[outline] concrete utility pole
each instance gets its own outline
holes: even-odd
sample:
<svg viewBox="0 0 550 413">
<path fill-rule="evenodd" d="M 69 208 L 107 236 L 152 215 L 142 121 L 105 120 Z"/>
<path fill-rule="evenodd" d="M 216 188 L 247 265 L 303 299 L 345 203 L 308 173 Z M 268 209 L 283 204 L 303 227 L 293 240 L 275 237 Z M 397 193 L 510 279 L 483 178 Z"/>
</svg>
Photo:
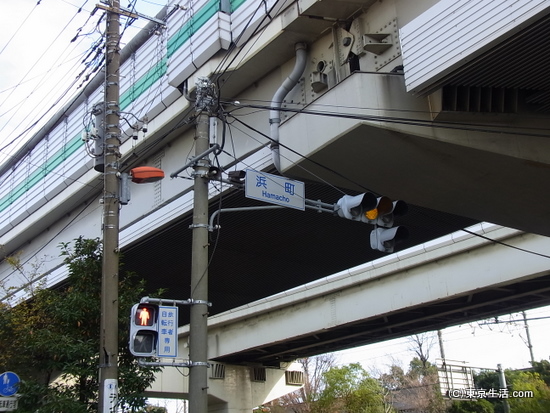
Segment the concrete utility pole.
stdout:
<svg viewBox="0 0 550 413">
<path fill-rule="evenodd" d="M 497 364 L 497 371 L 499 379 L 500 388 L 503 389 L 507 389 L 507 385 L 504 370 L 501 364 Z M 504 399 L 503 402 L 504 412 L 506 413 L 510 413 L 510 407 L 507 399 Z"/>
<path fill-rule="evenodd" d="M 195 107 L 197 118 L 195 141 L 195 154 L 198 159 L 194 165 L 194 198 L 192 232 L 191 299 L 195 301 L 190 310 L 189 358 L 192 364 L 189 377 L 189 413 L 206 413 L 208 408 L 207 391 L 208 386 L 207 341 L 208 291 L 208 193 L 210 161 L 207 154 L 210 148 L 209 135 L 209 118 L 215 102 L 213 86 L 207 78 L 200 78 L 197 82 Z"/>
<path fill-rule="evenodd" d="M 120 31 L 119 0 L 112 0 L 112 9 L 107 12 L 106 41 L 106 69 L 104 107 L 105 119 L 104 134 L 105 138 L 104 149 L 104 164 L 103 219 L 103 250 L 100 337 L 99 384 L 99 413 L 115 413 L 118 400 L 118 320 L 119 224 L 119 179 L 120 139 L 121 135 L 120 126 L 119 101 Z"/>
<path fill-rule="evenodd" d="M 444 346 L 443 342 L 442 331 L 440 330 L 437 331 L 439 344 L 440 351 L 440 355 L 443 361 L 444 363 L 445 361 L 445 357 Z"/>
<path fill-rule="evenodd" d="M 529 327 L 526 312 L 522 311 L 523 318 L 524 322 L 527 339 L 527 344 L 530 354 L 531 361 L 531 365 L 534 366 L 535 359 L 534 356 L 533 347 L 530 335 Z"/>
</svg>

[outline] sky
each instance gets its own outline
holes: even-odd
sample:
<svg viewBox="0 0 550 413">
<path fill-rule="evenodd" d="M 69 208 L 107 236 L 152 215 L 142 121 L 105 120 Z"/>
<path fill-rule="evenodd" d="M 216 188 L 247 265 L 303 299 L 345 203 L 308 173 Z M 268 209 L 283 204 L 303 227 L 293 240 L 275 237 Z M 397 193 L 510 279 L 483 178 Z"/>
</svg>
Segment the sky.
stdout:
<svg viewBox="0 0 550 413">
<path fill-rule="evenodd" d="M 0 41 L 0 163 L 27 140 L 54 114 L 78 92 L 85 76 L 94 66 L 92 58 L 85 59 L 91 49 L 97 42 L 105 26 L 104 21 L 99 22 L 101 11 L 90 16 L 99 0 L 0 0 L 0 11 L 4 17 Z M 488 324 L 481 322 L 462 325 L 443 330 L 444 349 L 447 359 L 465 361 L 474 367 L 495 368 L 500 363 L 505 368 L 528 368 L 530 357 L 526 341 L 525 327 L 520 314 L 514 314 L 515 323 Z M 391 364 L 399 364 L 406 368 L 414 354 L 410 349 L 411 343 L 404 338 L 337 353 L 339 365 L 358 361 L 369 371 L 375 374 L 386 371 Z M 527 311 L 535 360 L 549 359 L 550 353 L 550 307 Z M 136 11 L 151 16 L 155 16 L 166 1 L 137 0 Z M 127 42 L 147 24 L 147 20 L 139 19 L 127 31 L 122 44 Z M 434 363 L 439 354 L 439 346 L 435 339 L 430 358 Z M 169 405 L 169 413 L 183 411 L 181 406 Z M 509 320 L 510 316 L 502 316 L 501 320 Z M 121 2 L 121 6 L 127 6 L 128 2 Z M 89 63 L 88 68 L 83 61 Z"/>
<path fill-rule="evenodd" d="M 447 360 L 467 362 L 470 367 L 477 368 L 496 369 L 499 363 L 504 368 L 522 369 L 530 367 L 530 354 L 527 342 L 526 329 L 521 312 L 498 317 L 500 323 L 494 324 L 494 319 L 475 322 L 447 328 L 442 331 L 444 353 Z M 399 365 L 406 369 L 410 361 L 415 355 L 411 349 L 413 346 L 409 338 L 402 338 L 336 353 L 340 364 L 347 364 L 353 362 L 360 362 L 366 370 L 374 374 L 378 372 L 387 372 L 389 366 L 393 364 Z M 550 307 L 541 307 L 526 311 L 532 347 L 535 361 L 550 358 Z M 432 332 L 433 342 L 430 353 L 429 361 L 434 362 L 441 357 L 439 345 L 436 332 Z"/>
</svg>

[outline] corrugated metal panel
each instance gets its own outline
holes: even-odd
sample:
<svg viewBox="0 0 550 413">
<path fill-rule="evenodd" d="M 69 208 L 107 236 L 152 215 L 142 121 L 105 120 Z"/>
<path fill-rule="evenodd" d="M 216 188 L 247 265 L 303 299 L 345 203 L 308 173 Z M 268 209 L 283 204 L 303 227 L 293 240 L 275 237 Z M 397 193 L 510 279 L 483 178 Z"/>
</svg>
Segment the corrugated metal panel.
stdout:
<svg viewBox="0 0 550 413">
<path fill-rule="evenodd" d="M 167 46 L 167 72 L 169 83 L 176 88 L 219 50 L 228 48 L 231 40 L 230 16 L 220 11 L 219 1 L 209 0 L 199 0 L 188 5 L 183 18 L 180 13 L 175 13 L 173 18 L 176 24 L 168 24 L 168 32 L 169 38 Z"/>
<path fill-rule="evenodd" d="M 197 29 L 196 25 L 190 24 L 184 26 L 185 33 L 178 38 L 182 39 L 188 36 L 187 40 L 171 53 L 170 44 L 168 50 L 169 57 L 168 66 L 168 79 L 170 84 L 176 88 L 180 85 L 211 57 L 220 50 L 228 48 L 231 41 L 230 16 L 220 12 L 216 12 L 209 20 L 201 24 L 200 28 Z"/>
<path fill-rule="evenodd" d="M 128 112 L 133 112 L 144 109 L 139 101 L 152 85 L 163 79 L 166 72 L 166 43 L 161 36 L 153 36 L 128 60 L 121 67 L 121 93 L 120 104 L 121 110 Z M 140 114 L 134 113 L 139 118 Z"/>
<path fill-rule="evenodd" d="M 445 77 L 443 81 L 446 85 L 490 88 L 495 89 L 505 89 L 507 95 L 514 91 L 522 100 L 523 107 L 526 103 L 530 109 L 537 112 L 550 112 L 550 77 L 544 71 L 550 64 L 550 15 L 547 15 L 500 44 L 496 47 L 464 65 L 461 69 Z"/>
<path fill-rule="evenodd" d="M 482 54 L 543 16 L 550 11 L 550 0 L 489 0 L 485 1 L 465 0 L 443 0 L 400 30 L 407 91 L 415 93 L 428 93 L 437 87 L 437 82 L 445 76 L 459 68 L 467 62 Z"/>
<path fill-rule="evenodd" d="M 133 58 L 129 60 L 120 68 L 125 80 L 121 84 L 121 109 L 126 112 L 131 112 L 135 116 L 140 119 L 147 115 L 149 119 L 153 118 L 181 96 L 180 91 L 168 83 L 167 73 L 166 44 L 166 36 L 158 35 L 153 37 L 134 54 Z M 121 127 L 127 135 L 131 135 L 131 128 L 123 121 Z M 135 118 L 131 118 L 130 124 L 135 123 Z"/>
</svg>

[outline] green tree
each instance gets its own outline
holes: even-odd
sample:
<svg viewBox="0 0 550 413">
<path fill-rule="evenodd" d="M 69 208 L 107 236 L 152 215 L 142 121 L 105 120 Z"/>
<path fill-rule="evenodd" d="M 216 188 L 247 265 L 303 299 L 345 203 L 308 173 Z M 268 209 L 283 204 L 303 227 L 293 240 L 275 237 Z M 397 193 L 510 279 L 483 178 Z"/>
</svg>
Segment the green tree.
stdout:
<svg viewBox="0 0 550 413">
<path fill-rule="evenodd" d="M 504 413 L 504 402 L 507 401 L 510 407 L 511 413 L 533 413 L 546 412 L 550 411 L 550 388 L 537 372 L 514 370 L 506 369 L 505 374 L 508 391 L 510 398 L 506 399 L 493 398 L 488 400 L 493 404 L 495 413 Z M 475 387 L 487 390 L 492 389 L 500 390 L 500 386 L 497 372 L 493 371 L 484 371 L 474 377 Z M 531 391 L 535 397 L 528 397 L 516 398 L 512 397 L 514 391 Z"/>
<path fill-rule="evenodd" d="M 68 270 L 68 277 L 61 287 L 50 289 L 40 287 L 30 290 L 30 297 L 12 306 L 4 303 L 0 307 L 0 367 L 18 373 L 21 378 L 19 412 L 48 413 L 61 412 L 96 412 L 98 395 L 99 331 L 100 314 L 102 250 L 100 240 L 77 238 L 73 244 L 61 244 L 61 255 Z M 137 411 L 145 406 L 144 390 L 154 379 L 155 368 L 138 366 L 136 360 L 129 352 L 127 343 L 128 331 L 128 317 L 132 304 L 138 302 L 144 291 L 144 282 L 134 274 L 127 273 L 120 277 L 119 296 L 119 405 L 127 411 Z"/>
<path fill-rule="evenodd" d="M 324 386 L 324 373 L 333 367 L 336 362 L 336 358 L 334 354 L 329 353 L 312 357 L 305 357 L 296 361 L 301 364 L 304 374 L 304 385 L 295 391 L 288 394 L 273 402 L 270 406 L 270 412 L 277 412 L 290 411 L 294 413 L 308 413 L 313 411 L 313 405 L 315 404 L 321 390 Z"/>
<path fill-rule="evenodd" d="M 320 413 L 339 411 L 353 413 L 365 412 L 374 413 L 384 413 L 383 389 L 379 382 L 373 378 L 363 369 L 359 363 L 354 363 L 340 367 L 334 367 L 327 371 L 323 374 L 324 382 L 324 387 L 321 391 L 313 410 Z"/>
<path fill-rule="evenodd" d="M 550 412 L 550 389 L 546 383 L 541 379 L 538 373 L 534 372 L 517 371 L 513 378 L 510 381 L 511 392 L 518 391 L 529 391 L 534 397 L 512 397 L 509 399 L 509 403 L 512 413 L 545 413 Z"/>
<path fill-rule="evenodd" d="M 549 386 L 550 386 L 550 361 L 546 360 L 542 360 L 539 362 L 533 362 L 533 370 L 539 374 L 541 379 Z"/>
<path fill-rule="evenodd" d="M 407 373 L 400 367 L 395 365 L 390 367 L 390 372 L 385 374 L 381 375 L 380 379 L 384 387 L 389 391 L 389 395 L 393 404 L 403 409 L 412 409 L 416 411 L 431 412 L 440 412 L 445 410 L 445 401 L 440 393 L 437 367 L 425 359 L 415 357 L 410 361 Z"/>
<path fill-rule="evenodd" d="M 494 413 L 494 407 L 492 403 L 485 399 L 481 399 L 477 400 L 472 400 L 454 401 L 450 407 L 448 408 L 447 413 Z"/>
</svg>

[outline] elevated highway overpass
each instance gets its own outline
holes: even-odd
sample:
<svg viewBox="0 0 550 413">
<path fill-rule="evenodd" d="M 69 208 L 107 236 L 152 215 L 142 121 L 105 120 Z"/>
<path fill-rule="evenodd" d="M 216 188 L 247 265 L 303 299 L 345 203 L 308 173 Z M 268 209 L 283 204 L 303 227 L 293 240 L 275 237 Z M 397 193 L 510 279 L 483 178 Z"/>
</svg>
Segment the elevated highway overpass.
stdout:
<svg viewBox="0 0 550 413">
<path fill-rule="evenodd" d="M 452 234 L 311 282 L 283 292 L 213 316 L 209 318 L 208 356 L 213 370 L 233 372 L 244 369 L 267 369 L 272 374 L 283 367 L 288 368 L 295 359 L 382 341 L 520 310 L 550 304 L 550 256 L 545 254 L 550 245 L 549 238 L 489 224 L 481 224 Z M 173 369 L 164 370 L 149 390 L 152 395 L 175 395 L 187 388 L 186 378 Z M 180 352 L 187 355 L 188 325 L 179 328 Z M 227 397 L 220 395 L 219 381 L 226 378 L 213 376 L 210 381 L 214 383 L 212 396 Z"/>
<path fill-rule="evenodd" d="M 446 236 L 320 279 L 211 317 L 209 323 L 209 356 L 211 360 L 237 364 L 256 363 L 266 365 L 275 365 L 300 358 L 401 337 L 521 310 L 528 303 L 531 308 L 550 304 L 550 256 L 546 254 L 550 241 L 547 237 L 522 232 L 489 224 L 481 224 Z M 187 326 L 179 330 L 183 339 L 188 333 Z"/>
<path fill-rule="evenodd" d="M 334 204 L 343 195 L 369 191 L 408 201 L 411 211 L 397 221 L 412 233 L 397 255 L 387 256 L 369 248 L 370 226 L 326 214 L 285 210 L 222 214 L 210 241 L 210 292 L 212 327 L 223 340 L 210 344 L 213 359 L 222 363 L 270 365 L 293 357 L 341 348 L 505 312 L 547 304 L 545 258 L 525 255 L 534 268 L 523 267 L 524 256 L 504 269 L 501 264 L 520 253 L 477 237 L 462 241 L 460 254 L 452 255 L 458 243 L 416 254 L 436 239 L 487 220 L 506 227 L 485 234 L 540 252 L 550 231 L 548 215 L 550 170 L 550 79 L 547 73 L 550 3 L 542 0 L 519 1 L 509 8 L 478 2 L 384 0 L 339 0 L 336 8 L 333 0 L 233 0 L 226 2 L 198 0 L 188 10 L 170 14 L 163 39 L 144 34 L 123 51 L 121 110 L 141 119 L 148 118 L 148 132 L 132 140 L 133 130 L 125 125 L 121 149 L 121 171 L 148 164 L 174 173 L 186 163 L 194 146 L 193 108 L 182 93 L 199 76 L 211 77 L 219 85 L 221 112 L 217 136 L 225 136 L 223 152 L 211 158 L 226 171 L 252 169 L 274 172 L 269 121 L 272 97 L 296 64 L 296 43 L 306 43 L 308 56 L 301 77 L 283 101 L 279 134 L 282 174 L 306 181 L 306 197 Z M 19 253 L 22 263 L 40 262 L 49 286 L 63 282 L 65 274 L 56 245 L 79 236 L 101 237 L 101 174 L 93 169 L 94 162 L 81 138 L 84 125 L 89 126 L 92 106 L 103 99 L 100 75 L 0 168 L 0 242 L 3 256 Z M 167 287 L 167 296 L 186 300 L 190 295 L 192 180 L 185 170 L 179 177 L 132 188 L 132 201 L 121 209 L 120 244 L 127 270 L 134 270 L 147 280 L 149 291 Z M 229 320 L 253 319 L 253 309 L 261 319 L 266 302 L 288 290 L 305 306 L 328 297 L 321 307 L 339 324 L 329 331 L 313 323 L 287 337 L 274 335 L 267 341 L 239 342 Z M 376 270 L 357 270 L 365 280 L 345 291 L 370 294 L 369 290 L 400 291 L 413 279 L 417 288 L 397 296 L 355 319 L 340 319 L 340 296 L 317 284 L 328 276 L 336 290 L 345 276 L 334 275 L 362 265 L 383 266 Z M 239 190 L 220 182 L 210 188 L 210 213 L 222 208 L 258 205 Z M 4 261 L 0 265 L 0 279 L 20 297 L 27 281 Z M 453 278 L 434 271 L 446 265 L 456 274 Z M 304 294 L 313 285 L 316 297 Z M 187 323 L 187 312 L 182 312 L 180 321 Z M 403 294 L 417 290 L 417 298 Z M 428 271 L 425 278 L 416 268 Z"/>
</svg>

